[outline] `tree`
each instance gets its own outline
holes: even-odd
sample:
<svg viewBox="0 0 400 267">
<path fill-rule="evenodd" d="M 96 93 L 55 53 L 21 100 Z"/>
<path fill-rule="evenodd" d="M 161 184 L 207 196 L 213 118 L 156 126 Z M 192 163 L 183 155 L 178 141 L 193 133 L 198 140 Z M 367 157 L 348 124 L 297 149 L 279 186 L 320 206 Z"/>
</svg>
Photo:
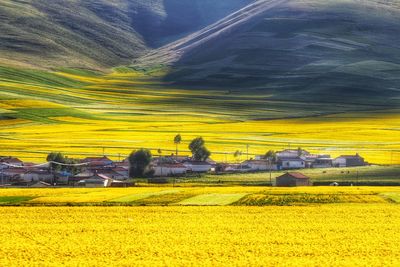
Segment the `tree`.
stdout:
<svg viewBox="0 0 400 267">
<path fill-rule="evenodd" d="M 150 164 L 152 160 L 152 155 L 150 150 L 146 149 L 141 149 L 137 151 L 133 151 L 128 158 L 129 162 L 129 176 L 132 178 L 144 177 L 147 173 L 148 171 L 148 167 Z"/>
<path fill-rule="evenodd" d="M 242 155 L 242 151 L 237 150 L 234 154 L 235 159 L 236 159 Z"/>
<path fill-rule="evenodd" d="M 176 156 L 178 156 L 178 145 L 181 143 L 182 139 L 181 135 L 179 134 L 177 135 L 176 135 L 174 139 L 174 143 L 176 146 Z"/>
<path fill-rule="evenodd" d="M 189 148 L 192 153 L 193 159 L 199 161 L 204 161 L 208 159 L 210 157 L 211 153 L 205 146 L 205 142 L 202 137 L 198 137 L 198 138 L 193 139 L 191 143 L 189 144 Z"/>
<path fill-rule="evenodd" d="M 50 162 L 50 170 L 53 171 L 57 172 L 62 171 L 66 171 L 72 174 L 76 174 L 80 172 L 81 168 L 77 165 L 79 162 L 79 160 L 71 158 L 65 157 L 62 153 L 56 152 L 51 152 L 47 157 L 47 161 Z M 56 164 L 59 163 L 61 164 Z"/>
<path fill-rule="evenodd" d="M 63 169 L 61 165 L 55 163 L 58 163 L 65 164 L 65 158 L 63 154 L 55 152 L 51 152 L 47 157 L 47 162 L 51 162 L 50 165 L 50 169 L 53 171 L 59 171 Z"/>
<path fill-rule="evenodd" d="M 276 160 L 276 152 L 272 150 L 269 150 L 264 156 L 264 158 L 270 160 L 268 161 L 275 162 Z"/>
<path fill-rule="evenodd" d="M 303 154 L 303 151 L 301 147 L 298 147 L 297 152 L 297 153 L 300 158 Z"/>
</svg>

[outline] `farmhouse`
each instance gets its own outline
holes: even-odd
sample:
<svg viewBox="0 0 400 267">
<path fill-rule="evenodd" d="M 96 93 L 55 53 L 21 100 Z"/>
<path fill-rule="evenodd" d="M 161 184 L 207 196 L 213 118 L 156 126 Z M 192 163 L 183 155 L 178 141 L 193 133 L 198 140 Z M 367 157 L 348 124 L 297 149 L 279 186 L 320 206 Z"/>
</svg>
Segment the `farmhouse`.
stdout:
<svg viewBox="0 0 400 267">
<path fill-rule="evenodd" d="M 46 169 L 33 169 L 27 171 L 22 175 L 22 179 L 27 182 L 37 181 L 41 181 L 50 182 L 54 181 L 55 175 L 50 172 Z"/>
<path fill-rule="evenodd" d="M 107 187 L 110 187 L 113 182 L 115 182 L 111 178 L 101 174 L 95 174 L 95 175 L 89 178 L 82 180 L 81 179 L 78 183 L 79 186 L 89 187 L 87 188 Z"/>
<path fill-rule="evenodd" d="M 333 166 L 333 159 L 329 157 L 318 157 L 311 163 L 310 167 L 313 168 L 329 168 Z"/>
<path fill-rule="evenodd" d="M 302 149 L 299 150 L 299 149 L 292 150 L 294 149 L 287 149 L 276 153 L 276 155 L 278 159 L 283 158 L 293 158 L 303 156 L 307 156 L 311 154 L 307 151 Z"/>
<path fill-rule="evenodd" d="M 364 166 L 367 164 L 361 156 L 358 154 L 355 155 L 343 155 L 333 160 L 333 166 L 336 167 L 349 167 Z"/>
<path fill-rule="evenodd" d="M 300 186 L 309 186 L 311 185 L 310 178 L 300 173 L 296 172 L 289 172 L 276 178 L 276 185 L 281 187 Z"/>
<path fill-rule="evenodd" d="M 0 156 L 0 170 L 1 168 L 18 167 L 22 167 L 24 165 L 22 161 L 20 159 L 12 157 L 6 157 L 2 156 L 1 158 Z M 4 164 L 1 164 L 2 163 Z"/>
<path fill-rule="evenodd" d="M 276 170 L 278 169 L 276 164 L 271 163 L 267 160 L 249 160 L 245 161 L 241 164 L 248 166 L 251 172 L 252 171 L 261 171 Z"/>
<path fill-rule="evenodd" d="M 25 169 L 21 168 L 10 167 L 5 169 L 0 170 L 1 174 L 0 175 L 1 176 L 0 178 L 4 181 L 14 182 L 18 182 L 22 181 L 22 178 L 26 171 Z"/>
<path fill-rule="evenodd" d="M 126 169 L 126 175 L 120 173 L 115 170 L 115 167 L 114 169 L 110 169 L 104 168 L 102 169 L 96 170 L 94 173 L 94 175 L 99 174 L 106 176 L 114 180 L 124 180 L 128 178 L 128 172 Z"/>
<path fill-rule="evenodd" d="M 112 167 L 114 162 L 112 160 L 105 156 L 101 157 L 88 157 L 82 160 L 81 162 L 83 163 L 87 163 L 89 168 L 109 167 Z"/>
<path fill-rule="evenodd" d="M 306 167 L 306 163 L 305 160 L 299 157 L 282 157 L 284 158 L 279 158 L 278 163 L 278 168 L 281 169 L 285 170 L 286 169 L 301 169 Z"/>
<path fill-rule="evenodd" d="M 180 176 L 186 174 L 187 169 L 184 164 L 178 163 L 162 163 L 155 165 L 153 168 L 154 172 L 154 176 L 158 177 L 175 176 Z"/>
<path fill-rule="evenodd" d="M 208 172 L 211 170 L 212 166 L 210 163 L 202 161 L 187 161 L 183 163 L 183 164 L 189 172 L 204 173 Z"/>
<path fill-rule="evenodd" d="M 109 171 L 112 171 L 116 173 L 116 174 L 117 179 L 116 177 L 115 179 L 122 180 L 120 179 L 128 178 L 129 174 L 129 167 L 118 166 L 113 168 Z"/>
</svg>

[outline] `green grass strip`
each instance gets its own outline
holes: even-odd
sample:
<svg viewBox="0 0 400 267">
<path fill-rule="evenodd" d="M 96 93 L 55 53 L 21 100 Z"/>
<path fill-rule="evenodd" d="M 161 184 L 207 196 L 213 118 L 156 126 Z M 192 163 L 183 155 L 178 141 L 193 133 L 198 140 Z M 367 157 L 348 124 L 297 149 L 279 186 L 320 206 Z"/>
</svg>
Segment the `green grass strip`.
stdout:
<svg viewBox="0 0 400 267">
<path fill-rule="evenodd" d="M 249 193 L 239 193 L 235 194 L 204 194 L 193 197 L 182 201 L 176 204 L 181 205 L 190 205 L 209 206 L 222 206 L 229 205 L 235 202 L 236 202 L 247 195 Z"/>
<path fill-rule="evenodd" d="M 153 192 L 137 194 L 129 195 L 114 199 L 108 201 L 108 202 L 121 203 L 126 203 L 133 202 L 138 200 L 143 199 L 154 196 L 169 194 L 177 193 L 181 190 L 173 189 L 175 190 L 165 190 L 157 192 Z"/>
</svg>

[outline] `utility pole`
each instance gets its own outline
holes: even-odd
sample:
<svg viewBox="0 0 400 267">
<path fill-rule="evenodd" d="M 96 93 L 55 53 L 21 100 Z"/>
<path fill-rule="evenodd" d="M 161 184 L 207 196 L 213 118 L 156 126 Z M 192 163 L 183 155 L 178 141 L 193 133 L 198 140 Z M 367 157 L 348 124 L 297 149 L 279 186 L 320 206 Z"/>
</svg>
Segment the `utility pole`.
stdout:
<svg viewBox="0 0 400 267">
<path fill-rule="evenodd" d="M 105 147 L 101 148 L 103 149 L 103 156 L 105 156 Z"/>
<path fill-rule="evenodd" d="M 4 165 L 0 164 L 1 172 L 1 178 L 2 184 L 4 187 Z"/>
<path fill-rule="evenodd" d="M 268 162 L 269 160 L 269 170 L 270 182 L 271 188 L 273 186 L 272 183 L 272 165 L 271 158 L 269 158 Z"/>
</svg>

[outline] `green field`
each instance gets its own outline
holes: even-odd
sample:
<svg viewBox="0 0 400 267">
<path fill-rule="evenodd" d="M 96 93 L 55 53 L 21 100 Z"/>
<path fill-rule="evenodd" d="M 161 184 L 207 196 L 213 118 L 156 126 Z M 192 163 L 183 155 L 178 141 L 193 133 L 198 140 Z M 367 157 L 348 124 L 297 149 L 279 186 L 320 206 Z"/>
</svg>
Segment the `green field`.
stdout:
<svg viewBox="0 0 400 267">
<path fill-rule="evenodd" d="M 391 183 L 395 185 L 400 184 L 400 166 L 367 166 L 363 167 L 339 168 L 313 169 L 292 170 L 295 172 L 300 172 L 308 176 L 315 185 L 328 185 L 334 182 L 342 183 L 344 185 L 356 184 L 366 185 L 370 184 L 382 185 Z M 271 173 L 267 172 L 244 173 L 240 174 L 234 173 L 230 174 L 210 175 L 205 175 L 201 177 L 191 177 L 179 179 L 178 181 L 183 184 L 188 183 L 204 184 L 235 185 L 266 185 L 275 184 L 275 178 L 285 173 L 287 171 L 272 171 Z"/>
</svg>

